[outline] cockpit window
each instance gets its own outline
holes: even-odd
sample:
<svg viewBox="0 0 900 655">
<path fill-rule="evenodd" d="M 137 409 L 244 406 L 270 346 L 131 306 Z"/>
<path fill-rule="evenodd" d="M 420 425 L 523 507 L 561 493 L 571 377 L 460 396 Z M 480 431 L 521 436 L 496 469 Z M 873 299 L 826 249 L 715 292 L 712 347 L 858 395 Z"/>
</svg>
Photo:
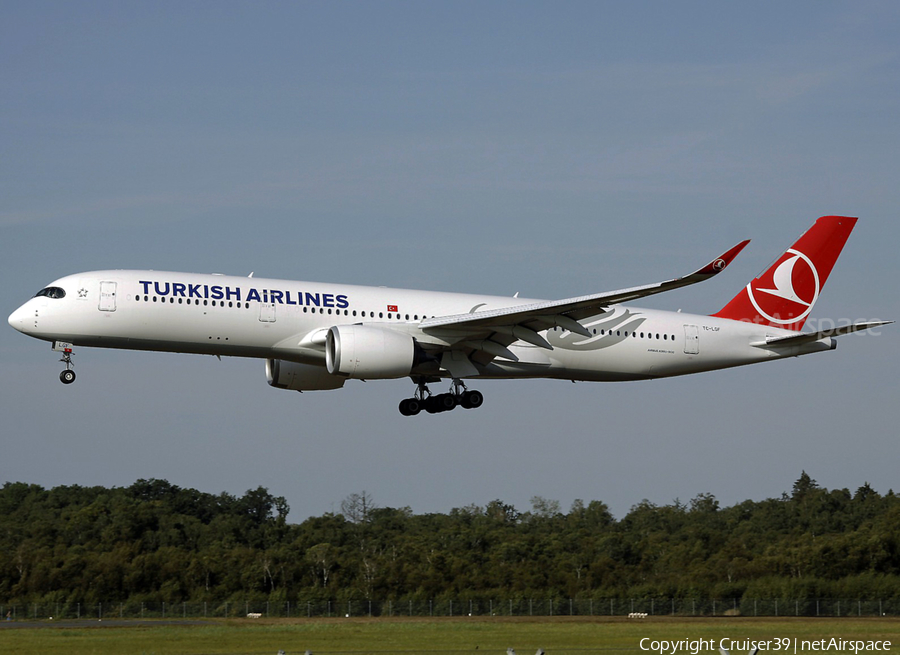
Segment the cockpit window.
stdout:
<svg viewBox="0 0 900 655">
<path fill-rule="evenodd" d="M 34 297 L 42 297 L 42 296 L 55 299 L 59 299 L 64 298 L 66 294 L 64 289 L 57 287 L 47 287 L 38 292 Z"/>
</svg>

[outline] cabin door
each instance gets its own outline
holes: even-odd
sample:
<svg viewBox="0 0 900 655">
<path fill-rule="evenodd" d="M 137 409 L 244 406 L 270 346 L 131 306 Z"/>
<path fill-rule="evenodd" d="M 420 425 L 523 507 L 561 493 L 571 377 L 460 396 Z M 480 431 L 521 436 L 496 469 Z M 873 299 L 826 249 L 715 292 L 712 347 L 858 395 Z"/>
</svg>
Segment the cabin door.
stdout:
<svg viewBox="0 0 900 655">
<path fill-rule="evenodd" d="M 100 281 L 100 288 L 99 311 L 113 312 L 116 311 L 116 291 L 117 283 L 112 281 Z"/>
<path fill-rule="evenodd" d="M 698 326 L 692 325 L 684 325 L 685 335 L 685 339 L 684 354 L 699 354 L 699 330 Z"/>
</svg>

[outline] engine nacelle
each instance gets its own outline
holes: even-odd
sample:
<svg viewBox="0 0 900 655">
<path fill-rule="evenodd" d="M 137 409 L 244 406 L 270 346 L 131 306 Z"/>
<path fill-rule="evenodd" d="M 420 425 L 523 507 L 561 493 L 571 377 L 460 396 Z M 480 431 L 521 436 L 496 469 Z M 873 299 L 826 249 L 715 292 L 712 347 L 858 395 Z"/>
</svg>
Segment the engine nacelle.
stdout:
<svg viewBox="0 0 900 655">
<path fill-rule="evenodd" d="M 339 375 L 330 375 L 324 367 L 275 359 L 266 359 L 266 373 L 268 384 L 276 388 L 301 391 L 330 390 L 341 388 L 344 384 L 346 378 Z"/>
<path fill-rule="evenodd" d="M 359 325 L 341 325 L 329 328 L 326 340 L 326 367 L 329 373 L 357 379 L 388 379 L 405 377 L 410 374 L 415 362 L 416 354 L 416 344 L 414 339 L 409 335 L 383 328 Z"/>
</svg>

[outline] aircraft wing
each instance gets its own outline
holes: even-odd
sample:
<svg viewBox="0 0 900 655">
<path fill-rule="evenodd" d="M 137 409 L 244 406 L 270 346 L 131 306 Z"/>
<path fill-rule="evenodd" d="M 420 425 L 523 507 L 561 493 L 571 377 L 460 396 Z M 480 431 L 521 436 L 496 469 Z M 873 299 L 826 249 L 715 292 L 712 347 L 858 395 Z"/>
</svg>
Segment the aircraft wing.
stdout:
<svg viewBox="0 0 900 655">
<path fill-rule="evenodd" d="M 512 328 L 531 323 L 543 324 L 542 329 L 555 326 L 588 336 L 586 328 L 577 324 L 578 320 L 601 313 L 610 305 L 630 301 L 704 281 L 720 273 L 750 241 L 746 239 L 699 269 L 685 276 L 652 284 L 554 301 L 549 301 L 464 314 L 433 317 L 420 322 L 419 328 L 427 332 L 442 328 L 450 328 L 482 332 L 497 328 Z"/>
</svg>

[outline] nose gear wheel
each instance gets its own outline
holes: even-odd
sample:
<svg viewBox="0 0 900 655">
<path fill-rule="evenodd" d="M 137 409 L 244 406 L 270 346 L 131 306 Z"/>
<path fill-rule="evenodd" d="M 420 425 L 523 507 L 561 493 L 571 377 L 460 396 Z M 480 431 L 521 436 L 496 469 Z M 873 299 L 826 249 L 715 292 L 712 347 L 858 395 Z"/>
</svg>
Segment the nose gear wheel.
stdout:
<svg viewBox="0 0 900 655">
<path fill-rule="evenodd" d="M 66 364 L 66 369 L 59 374 L 60 381 L 64 384 L 70 384 L 76 380 L 76 373 L 70 368 L 73 366 L 71 350 L 65 350 L 60 360 L 62 362 Z"/>
</svg>

